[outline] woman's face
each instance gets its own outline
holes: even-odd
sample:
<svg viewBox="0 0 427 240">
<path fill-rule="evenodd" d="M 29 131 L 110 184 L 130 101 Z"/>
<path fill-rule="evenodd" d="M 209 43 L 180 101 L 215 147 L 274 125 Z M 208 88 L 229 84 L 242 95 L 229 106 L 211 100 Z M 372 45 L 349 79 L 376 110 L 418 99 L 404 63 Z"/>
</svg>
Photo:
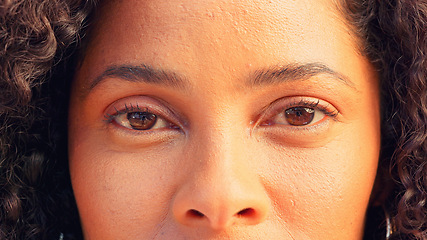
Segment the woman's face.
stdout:
<svg viewBox="0 0 427 240">
<path fill-rule="evenodd" d="M 196 0 L 146 1 L 129 0 L 125 1 L 110 1 L 101 8 L 93 26 L 85 57 L 73 83 L 69 116 L 69 160 L 72 184 L 86 239 L 362 239 L 365 215 L 376 173 L 380 141 L 379 93 L 377 76 L 371 65 L 358 51 L 357 42 L 332 0 L 266 1 Z"/>
</svg>

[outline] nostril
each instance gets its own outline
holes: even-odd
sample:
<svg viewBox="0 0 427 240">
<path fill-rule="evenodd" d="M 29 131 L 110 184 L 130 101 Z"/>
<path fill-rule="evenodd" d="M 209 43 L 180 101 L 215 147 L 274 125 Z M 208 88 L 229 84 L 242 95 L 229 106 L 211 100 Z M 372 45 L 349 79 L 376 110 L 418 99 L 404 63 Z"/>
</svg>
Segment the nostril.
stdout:
<svg viewBox="0 0 427 240">
<path fill-rule="evenodd" d="M 240 217 L 250 217 L 254 215 L 255 214 L 255 210 L 252 208 L 246 208 L 242 210 L 237 213 L 236 215 Z"/>
<path fill-rule="evenodd" d="M 204 214 L 194 209 L 190 209 L 187 213 L 187 216 L 191 217 L 195 217 L 200 218 L 204 217 Z"/>
</svg>

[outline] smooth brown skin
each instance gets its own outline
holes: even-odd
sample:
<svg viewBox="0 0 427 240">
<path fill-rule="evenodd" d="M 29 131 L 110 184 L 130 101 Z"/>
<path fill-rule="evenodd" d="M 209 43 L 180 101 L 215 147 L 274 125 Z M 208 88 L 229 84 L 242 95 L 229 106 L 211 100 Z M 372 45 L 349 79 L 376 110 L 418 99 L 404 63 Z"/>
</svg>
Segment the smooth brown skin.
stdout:
<svg viewBox="0 0 427 240">
<path fill-rule="evenodd" d="M 380 128 L 378 79 L 371 65 L 358 51 L 356 41 L 332 1 L 314 0 L 282 1 L 235 1 L 227 0 L 145 1 L 107 1 L 97 17 L 85 57 L 73 83 L 69 123 L 69 154 L 72 183 L 86 239 L 343 239 L 362 239 L 365 215 L 376 173 L 380 144 Z M 151 111 L 163 119 L 152 129 L 144 131 L 129 129 L 119 124 L 116 109 L 123 112 L 125 105 Z M 315 110 L 315 120 L 306 126 L 290 126 L 281 113 L 286 109 L 301 104 L 301 100 L 319 105 L 311 107 Z M 162 78 L 150 79 L 140 76 L 131 79 L 122 74 L 102 73 L 113 66 L 146 66 L 173 76 L 168 81 Z M 338 73 L 280 75 L 269 75 L 285 66 L 308 63 L 323 64 Z M 322 115 L 321 107 L 339 113 L 335 116 Z M 263 71 L 264 77 L 253 80 Z M 108 114 L 115 116 L 107 122 Z"/>
</svg>

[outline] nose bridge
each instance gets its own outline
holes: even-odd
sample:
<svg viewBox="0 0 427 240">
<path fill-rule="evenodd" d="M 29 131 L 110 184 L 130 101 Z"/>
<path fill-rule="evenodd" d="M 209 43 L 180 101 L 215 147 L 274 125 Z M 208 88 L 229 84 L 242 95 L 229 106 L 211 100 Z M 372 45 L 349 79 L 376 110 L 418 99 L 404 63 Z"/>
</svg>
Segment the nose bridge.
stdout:
<svg viewBox="0 0 427 240">
<path fill-rule="evenodd" d="M 245 188 L 249 180 L 251 180 L 257 173 L 248 167 L 250 159 L 249 158 L 249 145 L 243 129 L 234 128 L 229 124 L 222 124 L 220 125 L 216 125 L 216 128 L 207 130 L 205 141 L 200 138 L 197 149 L 194 154 L 195 154 L 195 158 L 200 159 L 198 173 L 204 176 L 200 180 L 208 182 L 205 183 L 212 185 L 214 182 L 216 185 L 228 183 L 230 187 L 221 191 L 224 193 L 233 189 L 233 185 L 239 185 L 238 188 Z M 213 181 L 212 184 L 208 181 Z"/>
<path fill-rule="evenodd" d="M 202 126 L 200 139 L 198 141 L 198 153 L 201 159 L 205 159 L 206 163 L 210 163 L 210 162 L 223 165 L 230 167 L 225 169 L 231 170 L 231 167 L 239 162 L 247 152 L 246 148 L 248 145 L 247 129 L 243 128 L 241 123 L 237 123 L 236 117 L 228 116 L 212 124 Z"/>
<path fill-rule="evenodd" d="M 208 122 L 198 130 L 199 134 L 191 140 L 192 150 L 188 152 L 188 160 L 191 165 L 191 172 L 185 182 L 178 191 L 174 203 L 174 215 L 180 223 L 193 226 L 207 226 L 214 229 L 221 229 L 236 223 L 247 224 L 257 224 L 264 219 L 269 208 L 269 200 L 258 178 L 255 170 L 250 168 L 250 155 L 247 129 L 234 127 L 243 125 L 238 123 L 235 116 L 230 115 L 214 122 Z"/>
<path fill-rule="evenodd" d="M 205 176 L 200 179 L 205 181 L 215 181 L 215 183 L 225 182 L 242 185 L 239 187 L 244 187 L 249 180 L 253 180 L 256 174 L 253 170 L 249 169 L 250 161 L 250 143 L 248 138 L 249 130 L 243 127 L 241 122 L 235 114 L 224 113 L 223 117 L 212 123 L 207 122 L 200 130 L 201 134 L 195 139 L 196 148 L 194 152 L 194 159 L 198 159 L 199 164 L 198 169 L 195 173 Z"/>
<path fill-rule="evenodd" d="M 245 127 L 244 114 L 237 114 L 238 110 L 232 107 L 233 104 L 228 104 L 224 103 L 219 106 L 211 106 L 206 110 L 199 111 L 197 125 L 195 125 L 191 135 L 192 148 L 194 149 L 194 157 L 197 158 L 202 165 L 209 166 L 223 167 L 223 170 L 231 171 L 234 165 L 239 163 L 247 152 L 246 148 L 248 145 L 249 127 Z"/>
</svg>

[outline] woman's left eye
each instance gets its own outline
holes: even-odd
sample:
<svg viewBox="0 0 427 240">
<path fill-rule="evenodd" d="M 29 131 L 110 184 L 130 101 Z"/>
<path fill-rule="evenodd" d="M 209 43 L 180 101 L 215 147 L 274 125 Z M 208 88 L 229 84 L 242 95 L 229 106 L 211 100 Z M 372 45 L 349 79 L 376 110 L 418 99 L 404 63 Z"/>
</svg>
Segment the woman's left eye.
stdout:
<svg viewBox="0 0 427 240">
<path fill-rule="evenodd" d="M 307 107 L 293 107 L 285 110 L 281 113 L 277 115 L 275 119 L 276 123 L 293 125 L 294 126 L 302 126 L 317 122 L 321 120 L 325 117 L 325 114 L 320 111 L 313 108 Z"/>
<path fill-rule="evenodd" d="M 147 111 L 140 111 L 131 111 L 120 113 L 120 112 L 112 116 L 110 116 L 111 120 L 123 127 L 130 129 L 141 131 L 147 131 L 147 130 L 163 128 L 168 127 L 171 125 L 168 121 L 151 112 Z"/>
<path fill-rule="evenodd" d="M 337 114 L 334 112 L 329 112 L 317 106 L 306 106 L 302 105 L 300 106 L 288 107 L 275 114 L 274 116 L 264 123 L 264 125 L 275 125 L 277 124 L 282 125 L 286 125 L 299 127 L 312 125 L 321 121 L 329 116 L 333 117 Z"/>
</svg>

